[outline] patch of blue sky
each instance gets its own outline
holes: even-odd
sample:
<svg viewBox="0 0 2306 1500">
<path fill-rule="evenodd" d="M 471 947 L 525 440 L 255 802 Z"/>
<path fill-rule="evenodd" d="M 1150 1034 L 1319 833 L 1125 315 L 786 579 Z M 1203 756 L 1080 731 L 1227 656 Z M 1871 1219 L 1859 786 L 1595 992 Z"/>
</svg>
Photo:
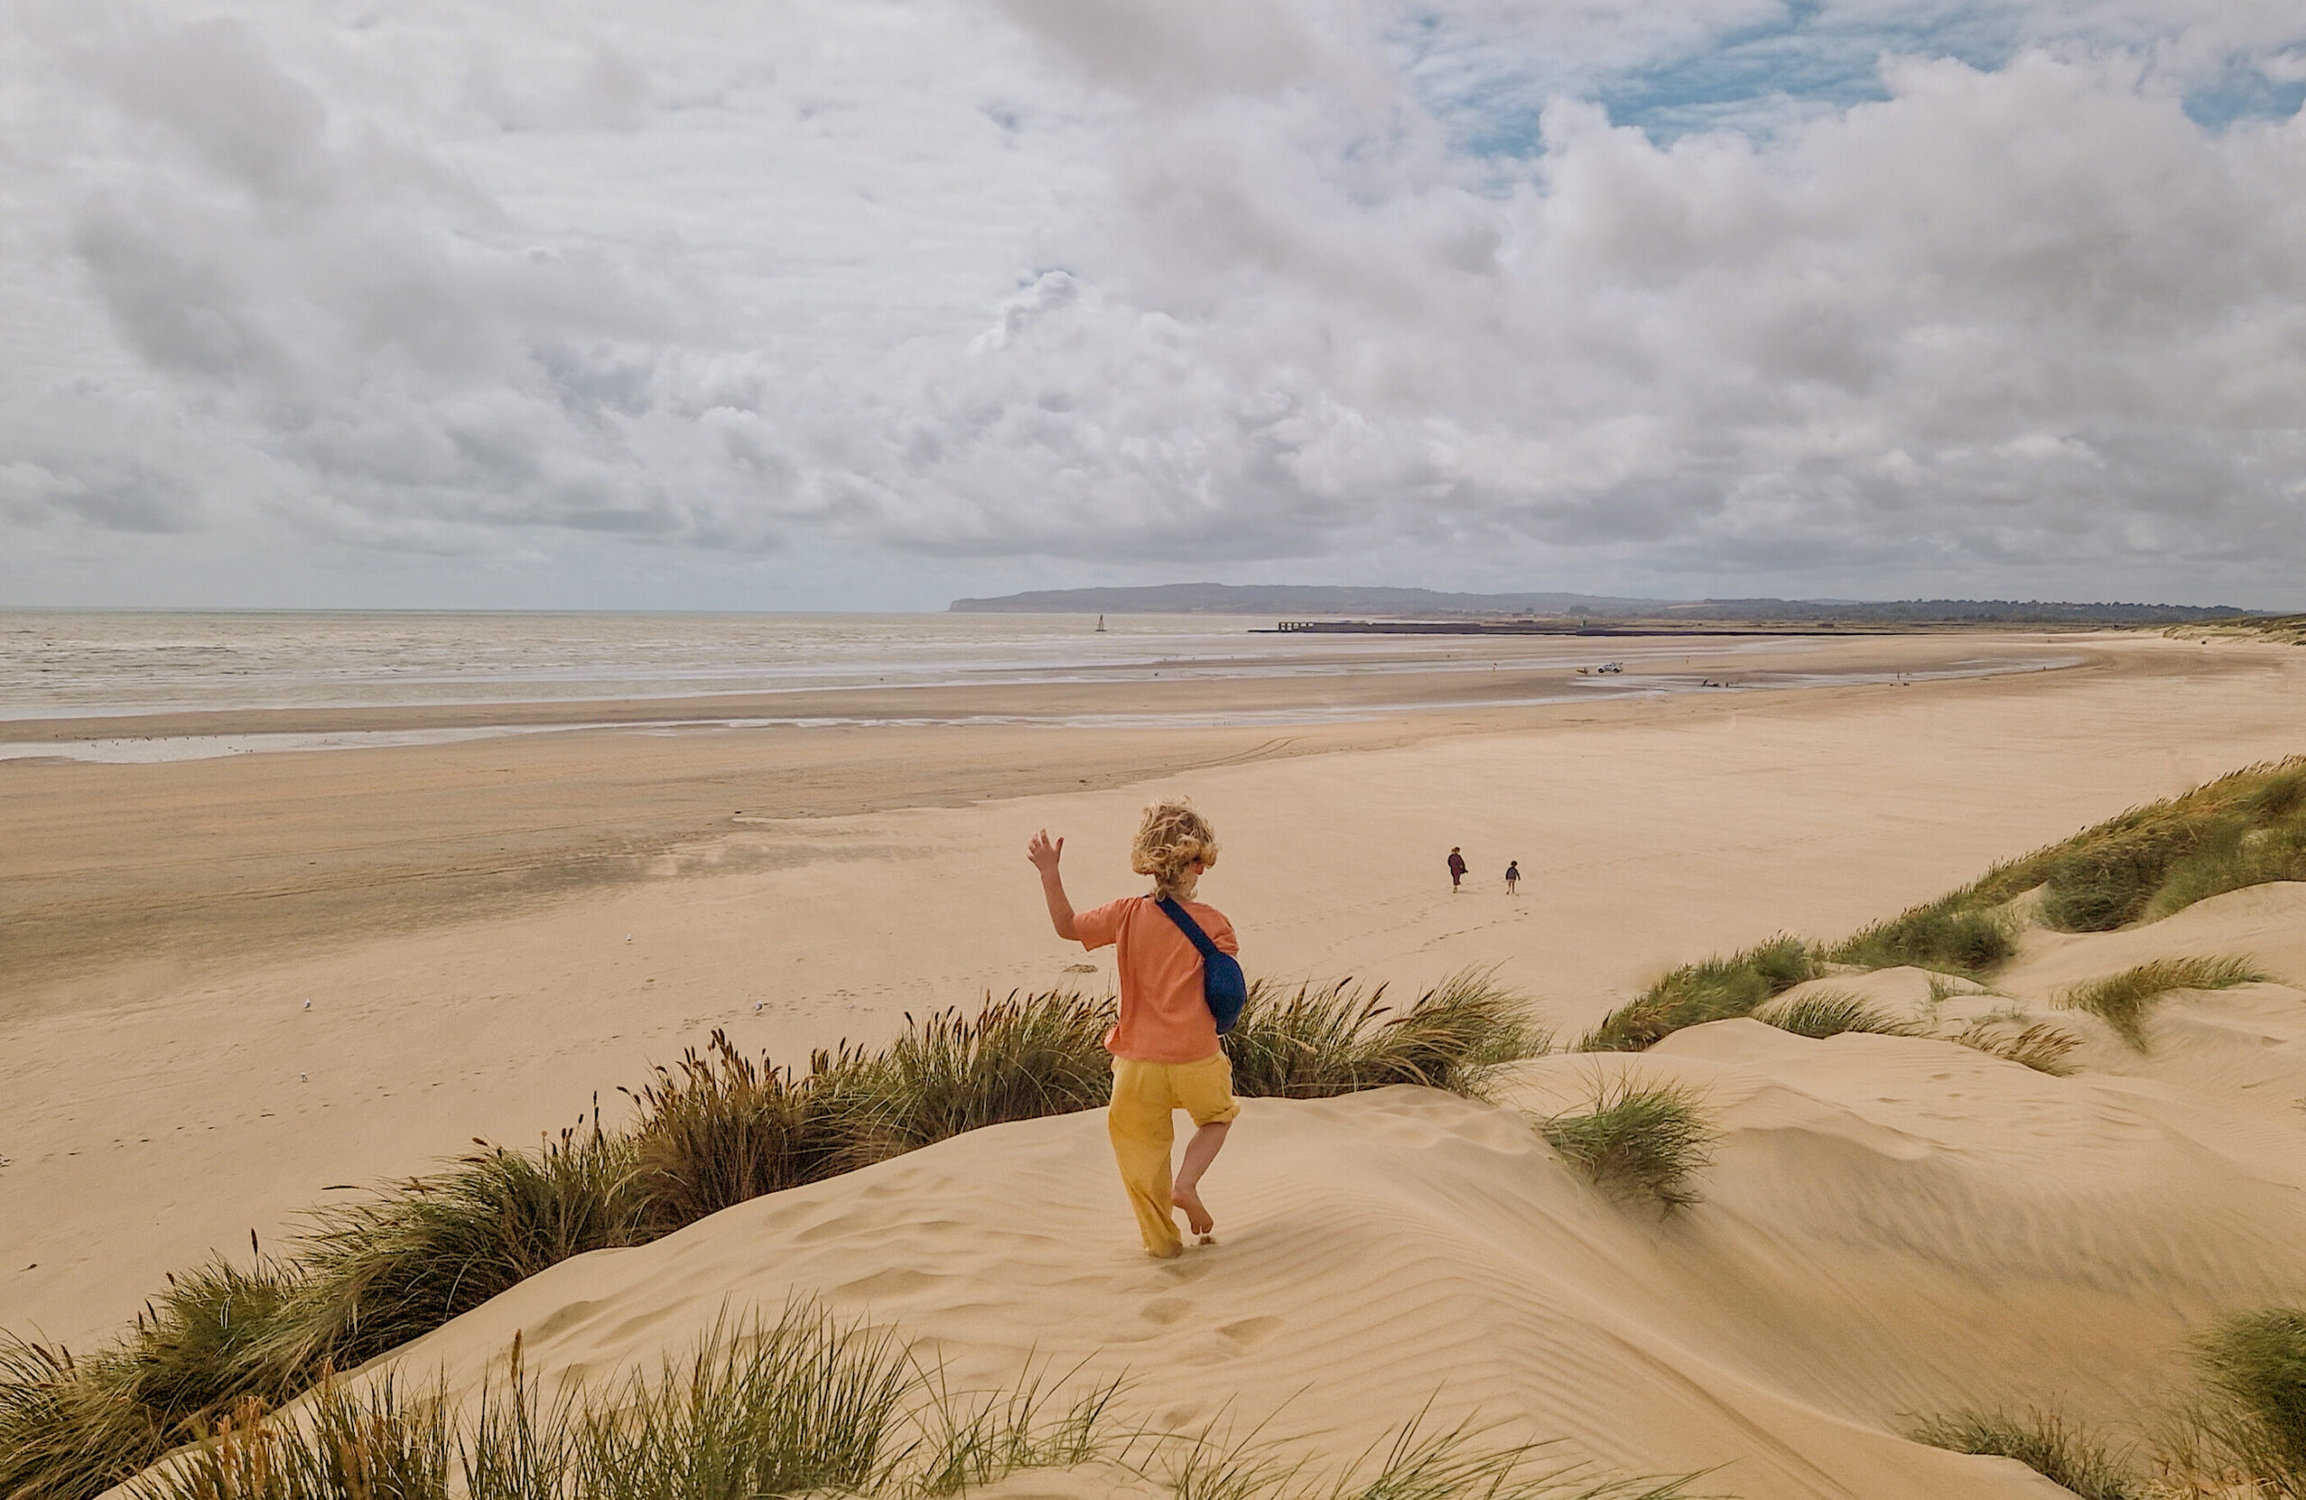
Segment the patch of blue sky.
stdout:
<svg viewBox="0 0 2306 1500">
<path fill-rule="evenodd" d="M 1638 127 L 1662 144 L 1696 133 L 1730 129 L 1762 140 L 1804 120 L 1888 97 L 1880 69 L 1884 56 L 1948 57 L 1987 71 L 2002 67 L 2025 46 L 2066 42 L 2142 47 L 2155 38 L 2133 33 L 2115 39 L 2043 27 L 2041 12 L 1995 0 L 1915 0 L 1908 4 L 1849 6 L 1822 0 L 1789 0 L 1756 19 L 1701 35 L 1655 36 L 1658 50 L 1651 56 L 1580 57 L 1562 50 L 1557 39 L 1490 28 L 1466 28 L 1431 12 L 1408 15 L 1389 36 L 1397 62 L 1424 102 L 1450 130 L 1457 150 L 1500 169 L 1506 179 L 1543 152 L 1540 116 L 1549 100 L 1566 96 L 1598 102 L 1616 124 Z M 2223 129 L 2238 121 L 2288 118 L 2306 104 L 2306 46 L 2268 58 L 2237 55 L 2216 80 L 2198 86 L 2185 97 L 2188 113 L 2207 128 Z"/>
<path fill-rule="evenodd" d="M 2021 42 L 2014 20 L 1980 13 L 1934 18 L 1932 22 L 1845 27 L 1819 22 L 1815 5 L 1789 18 L 1787 24 L 1729 38 L 1709 52 L 1638 70 L 1607 83 L 1596 96 L 1615 122 L 1639 127 L 1662 141 L 1712 126 L 1726 114 L 1736 117 L 1750 102 L 1768 98 L 1838 109 L 1887 97 L 1879 62 L 1888 54 L 1953 58 L 1979 68 L 2001 67 Z"/>
<path fill-rule="evenodd" d="M 1952 57 L 1985 69 L 2003 65 L 2022 43 L 2022 15 L 2009 5 L 1929 5 L 1902 13 L 1854 15 L 1825 7 L 1820 0 L 1790 0 L 1767 19 L 1718 31 L 1693 48 L 1612 68 L 1579 70 L 1572 61 L 1536 54 L 1497 34 L 1463 39 L 1429 16 L 1395 34 L 1406 72 L 1438 115 L 1453 126 L 1460 148 L 1476 156 L 1529 157 L 1543 149 L 1537 118 L 1547 99 L 1563 92 L 1602 103 L 1615 123 L 1640 127 L 1662 143 L 1696 131 L 1730 128 L 1763 135 L 1790 122 L 1886 96 L 1878 68 L 1883 54 Z"/>
<path fill-rule="evenodd" d="M 2238 123 L 2256 120 L 2287 120 L 2306 107 L 2306 77 L 2273 77 L 2247 58 L 2235 58 L 2215 83 L 2188 93 L 2183 102 L 2187 115 L 2208 130 L 2223 130 Z M 2303 60 L 2295 50 L 2291 55 L 2293 60 Z"/>
</svg>

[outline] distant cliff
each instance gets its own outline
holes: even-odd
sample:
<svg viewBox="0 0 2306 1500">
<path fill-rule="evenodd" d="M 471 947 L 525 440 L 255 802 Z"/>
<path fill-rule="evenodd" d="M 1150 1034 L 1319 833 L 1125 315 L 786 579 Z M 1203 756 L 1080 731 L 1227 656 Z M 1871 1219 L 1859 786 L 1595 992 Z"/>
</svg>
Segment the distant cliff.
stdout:
<svg viewBox="0 0 2306 1500">
<path fill-rule="evenodd" d="M 1674 601 L 1549 592 L 1515 593 L 1458 593 L 1414 588 L 1186 583 L 1150 586 L 1047 590 L 952 601 L 951 612 L 1097 614 L 1156 613 L 1407 618 L 1533 616 L 1731 621 L 2113 625 L 2169 625 L 2245 618 L 2254 612 L 2234 607 L 2138 603 L 1939 599 L 1891 601 L 1753 599 Z"/>
</svg>

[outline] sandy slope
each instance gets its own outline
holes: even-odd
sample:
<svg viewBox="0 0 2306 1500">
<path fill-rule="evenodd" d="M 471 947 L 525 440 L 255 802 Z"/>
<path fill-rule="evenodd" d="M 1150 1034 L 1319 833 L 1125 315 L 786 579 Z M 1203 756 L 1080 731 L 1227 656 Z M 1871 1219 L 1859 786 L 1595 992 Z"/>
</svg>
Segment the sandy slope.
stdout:
<svg viewBox="0 0 2306 1500">
<path fill-rule="evenodd" d="M 1095 1113 L 982 1131 L 854 1175 L 740 1206 L 650 1247 L 588 1256 L 539 1276 L 382 1363 L 470 1392 L 523 1332 L 531 1368 L 551 1380 L 646 1368 L 696 1342 L 724 1313 L 805 1295 L 904 1329 L 962 1385 L 1011 1379 L 1032 1358 L 1132 1375 L 1134 1404 L 1170 1429 L 1232 1409 L 1322 1453 L 1351 1454 L 1438 1394 L 1439 1416 L 1476 1410 L 1625 1471 L 1721 1467 L 1714 1487 L 1754 1500 L 2052 1496 L 2060 1492 L 2013 1466 L 1922 1449 L 1895 1435 L 1912 1415 L 1976 1404 L 2053 1405 L 2094 1424 L 2131 1422 L 2183 1384 L 2185 1338 L 2222 1313 L 2306 1297 L 2306 1115 L 2235 1097 L 2236 1075 L 2204 1058 L 2256 1048 L 2250 1092 L 2306 1097 L 2306 990 L 2268 985 L 2166 1002 L 2162 1044 L 2141 1057 L 2068 1012 L 2101 1069 L 2055 1078 L 1943 1041 L 1854 1034 L 1813 1042 L 1749 1020 L 1692 1028 L 1643 1055 L 1555 1056 L 1521 1066 L 1494 1106 L 1406 1087 L 1323 1102 L 1252 1101 L 1212 1184 L 1224 1242 L 1166 1267 L 1135 1256 Z M 1724 1132 L 1703 1205 L 1675 1217 L 1603 1199 L 1531 1133 L 1526 1113 L 1576 1105 L 1605 1076 L 1691 1084 Z M 2013 990 L 2109 971 L 2156 952 L 2261 948 L 2268 963 L 2300 966 L 2306 884 L 2234 893 L 2133 933 L 2037 940 Z M 1020 1479 L 1017 1495 L 1107 1495 L 1109 1476 Z M 1884 996 L 1920 987 L 1910 972 L 1858 980 Z"/>
</svg>

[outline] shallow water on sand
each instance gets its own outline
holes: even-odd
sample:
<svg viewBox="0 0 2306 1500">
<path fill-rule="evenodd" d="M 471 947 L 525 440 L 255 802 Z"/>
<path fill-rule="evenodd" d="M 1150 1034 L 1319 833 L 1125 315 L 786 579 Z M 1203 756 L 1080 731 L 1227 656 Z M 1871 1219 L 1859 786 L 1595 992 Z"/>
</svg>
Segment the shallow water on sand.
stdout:
<svg viewBox="0 0 2306 1500">
<path fill-rule="evenodd" d="M 1699 649 L 1709 657 L 1759 650 L 1788 653 L 1829 644 L 1783 638 L 1627 639 L 1274 634 L 1269 617 L 1113 616 L 1100 633 L 1094 616 L 605 614 L 568 613 L 0 611 L 0 721 L 240 709 L 609 702 L 851 690 L 1278 678 L 1409 675 L 1497 666 L 1557 672 L 1622 660 L 1625 674 L 1574 678 L 1566 694 L 1501 698 L 1497 703 L 1694 690 L 1714 685 L 1671 665 Z M 965 723 L 1101 726 L 1309 723 L 1425 707 L 1406 692 L 1402 701 L 1209 712 L 902 713 L 693 716 L 618 726 L 639 732 L 696 732 L 722 728 Z M 133 762 L 460 740 L 514 732 L 514 726 L 146 736 L 12 743 L 0 731 L 0 759 L 42 757 Z M 1916 676 L 1983 675 L 2069 663 L 2069 654 L 2006 650 Z M 1825 686 L 1895 677 L 1896 673 L 1757 673 L 1745 686 Z M 525 732 L 600 726 L 520 725 Z"/>
</svg>

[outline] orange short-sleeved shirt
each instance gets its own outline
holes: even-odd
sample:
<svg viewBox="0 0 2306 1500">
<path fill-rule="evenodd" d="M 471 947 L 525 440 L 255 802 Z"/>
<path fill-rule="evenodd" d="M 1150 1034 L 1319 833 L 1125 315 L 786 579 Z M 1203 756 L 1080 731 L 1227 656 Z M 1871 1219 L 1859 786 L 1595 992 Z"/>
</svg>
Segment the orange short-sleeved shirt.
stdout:
<svg viewBox="0 0 2306 1500">
<path fill-rule="evenodd" d="M 1149 895 L 1118 899 L 1074 917 L 1078 939 L 1090 951 L 1116 943 L 1121 1006 L 1118 1021 L 1105 1036 L 1105 1048 L 1119 1058 L 1175 1064 L 1198 1061 L 1219 1052 L 1220 1042 L 1204 994 L 1199 952 Z M 1230 922 L 1214 908 L 1192 900 L 1180 903 L 1218 949 L 1237 955 L 1238 941 Z"/>
</svg>

